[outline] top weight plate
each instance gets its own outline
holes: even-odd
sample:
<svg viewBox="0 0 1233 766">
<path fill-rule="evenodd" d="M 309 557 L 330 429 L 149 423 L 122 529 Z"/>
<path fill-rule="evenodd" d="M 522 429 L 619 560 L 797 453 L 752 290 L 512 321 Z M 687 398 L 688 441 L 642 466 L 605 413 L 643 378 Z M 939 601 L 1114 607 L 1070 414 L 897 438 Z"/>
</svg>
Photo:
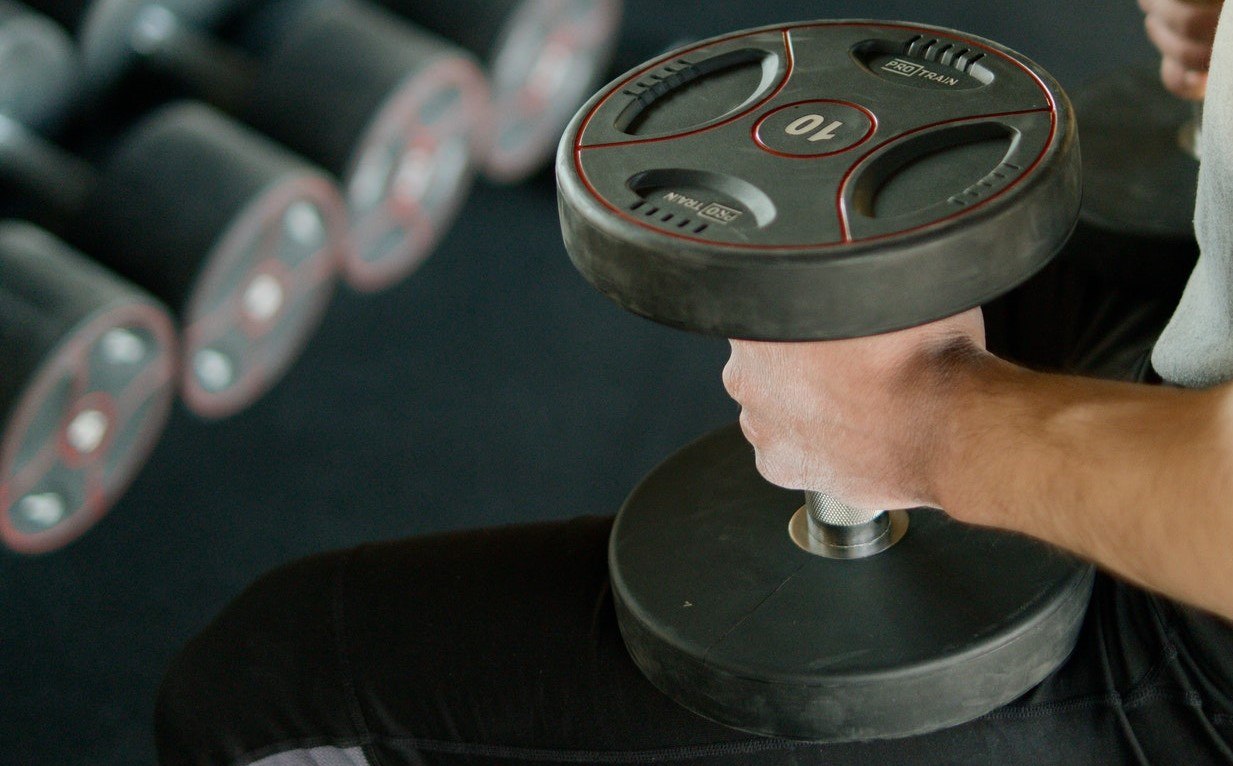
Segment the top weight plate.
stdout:
<svg viewBox="0 0 1233 766">
<path fill-rule="evenodd" d="M 1042 267 L 1065 241 L 1077 218 L 1080 200 L 1080 163 L 1073 112 L 1058 83 L 1034 63 L 993 42 L 934 27 L 878 21 L 826 21 L 762 28 L 719 37 L 665 55 L 617 80 L 583 106 L 563 136 L 556 164 L 565 243 L 576 266 L 595 286 L 628 309 L 667 324 L 729 337 L 799 340 L 853 337 L 908 327 L 957 313 L 1004 293 Z"/>
</svg>

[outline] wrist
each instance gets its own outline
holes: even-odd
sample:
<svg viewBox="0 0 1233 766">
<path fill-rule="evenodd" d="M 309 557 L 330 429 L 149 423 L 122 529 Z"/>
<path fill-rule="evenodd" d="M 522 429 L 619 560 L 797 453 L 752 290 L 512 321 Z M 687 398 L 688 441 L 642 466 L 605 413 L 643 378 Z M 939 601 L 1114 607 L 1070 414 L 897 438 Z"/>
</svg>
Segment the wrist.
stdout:
<svg viewBox="0 0 1233 766">
<path fill-rule="evenodd" d="M 936 435 L 927 452 L 926 471 L 927 485 L 931 503 L 963 521 L 982 522 L 971 514 L 978 509 L 966 501 L 964 477 L 980 469 L 980 437 L 994 425 L 1015 417 L 1014 413 L 1021 404 L 1012 392 L 1019 378 L 1036 374 L 973 346 L 966 349 L 950 351 L 942 363 L 937 384 L 936 408 L 933 414 Z"/>
</svg>

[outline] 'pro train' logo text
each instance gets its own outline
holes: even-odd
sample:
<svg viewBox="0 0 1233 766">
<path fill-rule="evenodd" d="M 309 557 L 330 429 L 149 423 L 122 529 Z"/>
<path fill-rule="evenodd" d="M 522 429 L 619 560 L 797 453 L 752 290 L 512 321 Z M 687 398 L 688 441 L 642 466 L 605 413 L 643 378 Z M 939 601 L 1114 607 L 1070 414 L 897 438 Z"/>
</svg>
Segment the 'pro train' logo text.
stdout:
<svg viewBox="0 0 1233 766">
<path fill-rule="evenodd" d="M 677 192 L 667 192 L 661 197 L 664 201 L 673 203 L 689 209 L 701 216 L 725 225 L 733 222 L 740 218 L 743 212 L 715 202 L 705 202 Z"/>
<path fill-rule="evenodd" d="M 959 84 L 960 80 L 956 77 L 935 72 L 918 63 L 898 58 L 894 58 L 882 65 L 881 69 L 889 73 L 911 78 L 915 77 L 935 82 L 941 85 L 952 86 Z"/>
</svg>

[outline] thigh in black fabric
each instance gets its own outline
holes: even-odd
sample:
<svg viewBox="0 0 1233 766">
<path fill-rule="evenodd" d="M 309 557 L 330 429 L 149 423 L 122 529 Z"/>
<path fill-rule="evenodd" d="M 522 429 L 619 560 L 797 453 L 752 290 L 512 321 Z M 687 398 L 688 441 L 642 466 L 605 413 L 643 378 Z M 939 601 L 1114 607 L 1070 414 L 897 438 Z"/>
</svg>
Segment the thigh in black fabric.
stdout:
<svg viewBox="0 0 1233 766">
<path fill-rule="evenodd" d="M 344 574 L 343 650 L 348 657 L 360 707 L 372 731 L 386 737 L 402 735 L 462 742 L 565 749 L 652 748 L 690 736 L 707 743 L 745 738 L 739 734 L 698 720 L 655 692 L 628 660 L 617 630 L 608 587 L 606 557 L 610 519 L 580 519 L 568 522 L 486 530 L 359 549 Z"/>
<path fill-rule="evenodd" d="M 1052 263 L 1026 283 L 984 306 L 988 346 L 997 355 L 1033 368 L 1114 378 L 1126 378 L 1135 360 L 1146 356 L 1178 303 L 1185 280 L 1174 275 L 1159 279 L 1128 279 L 1115 270 L 1115 262 L 1106 258 L 1096 267 L 1083 251 L 1090 249 L 1092 235 L 1074 237 Z M 1187 256 L 1181 253 L 1178 258 L 1185 262 Z"/>
<path fill-rule="evenodd" d="M 411 764 L 638 763 L 707 764 L 940 764 L 1035 763 L 1100 764 L 1124 760 L 1132 754 L 1115 702 L 1146 673 L 1159 649 L 1118 636 L 1112 676 L 1101 671 L 1106 641 L 1096 612 L 1090 614 L 1073 659 L 1031 694 L 991 716 L 945 731 L 904 740 L 827 746 L 757 738 L 713 724 L 686 711 L 651 687 L 628 658 L 618 633 L 608 588 L 606 558 L 609 519 L 583 520 L 423 537 L 312 558 L 275 570 L 248 589 L 175 662 L 164 685 L 159 711 L 160 751 L 164 765 L 203 764 L 234 766 L 407 766 Z M 1144 704 L 1174 704 L 1170 695 L 1145 694 Z M 1104 585 L 1097 593 L 1120 593 Z"/>
<path fill-rule="evenodd" d="M 186 647 L 170 668 L 159 696 L 157 732 L 163 765 L 249 764 L 275 753 L 326 745 L 342 748 L 375 743 L 438 743 L 576 750 L 657 748 L 666 743 L 698 742 L 713 745 L 752 738 L 693 716 L 651 688 L 627 658 L 617 630 L 607 586 L 606 541 L 611 519 L 583 519 L 567 522 L 429 536 L 314 557 L 282 567 L 257 581 Z M 390 763 L 420 763 L 410 756 Z"/>
<path fill-rule="evenodd" d="M 160 762 L 166 766 L 229 764 L 311 740 L 345 745 L 358 740 L 358 730 L 349 712 L 348 681 L 336 650 L 335 617 L 337 575 L 348 554 L 336 553 L 312 557 L 284 566 L 262 577 L 237 598 L 173 660 L 160 689 L 155 726 Z"/>
</svg>

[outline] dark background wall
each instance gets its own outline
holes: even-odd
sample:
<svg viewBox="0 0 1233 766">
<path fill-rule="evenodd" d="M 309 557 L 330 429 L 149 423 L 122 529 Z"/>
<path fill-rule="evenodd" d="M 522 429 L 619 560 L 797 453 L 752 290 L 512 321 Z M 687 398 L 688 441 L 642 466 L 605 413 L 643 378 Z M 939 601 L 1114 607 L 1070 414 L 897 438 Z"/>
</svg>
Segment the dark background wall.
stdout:
<svg viewBox="0 0 1233 766">
<path fill-rule="evenodd" d="M 93 532 L 64 551 L 35 559 L 0 554 L 0 765 L 41 766 L 141 764 L 153 762 L 150 721 L 157 681 L 175 649 L 260 572 L 291 558 L 328 548 L 431 531 L 614 512 L 637 478 L 676 447 L 735 416 L 718 380 L 727 344 L 671 331 L 623 313 L 593 291 L 570 268 L 558 233 L 554 191 L 548 174 L 514 189 L 479 185 L 452 234 L 422 270 L 398 288 L 370 298 L 339 292 L 319 334 L 281 385 L 249 411 L 222 423 L 204 424 L 179 409 L 150 462 L 127 496 Z M 1117 67 L 1152 60 L 1134 0 L 903 0 L 878 2 L 779 0 L 697 3 L 628 0 L 623 46 L 648 52 L 676 39 L 704 37 L 754 25 L 809 18 L 876 17 L 951 26 L 1001 41 L 1037 60 L 1071 89 Z"/>
</svg>

